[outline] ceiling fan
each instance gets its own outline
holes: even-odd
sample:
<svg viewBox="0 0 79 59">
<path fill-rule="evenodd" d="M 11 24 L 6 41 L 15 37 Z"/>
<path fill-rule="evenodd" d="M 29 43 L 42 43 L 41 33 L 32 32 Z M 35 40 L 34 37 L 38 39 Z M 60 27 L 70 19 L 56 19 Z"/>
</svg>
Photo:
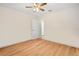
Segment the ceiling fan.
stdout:
<svg viewBox="0 0 79 59">
<path fill-rule="evenodd" d="M 25 8 L 33 8 L 33 11 L 39 12 L 40 11 L 45 11 L 44 6 L 48 4 L 46 3 L 33 3 L 33 6 L 25 6 Z"/>
</svg>

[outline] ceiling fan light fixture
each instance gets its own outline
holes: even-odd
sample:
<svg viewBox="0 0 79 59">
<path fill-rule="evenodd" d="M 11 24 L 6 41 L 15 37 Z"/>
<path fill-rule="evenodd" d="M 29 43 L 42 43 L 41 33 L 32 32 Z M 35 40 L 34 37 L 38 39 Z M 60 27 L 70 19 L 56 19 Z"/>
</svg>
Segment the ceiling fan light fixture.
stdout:
<svg viewBox="0 0 79 59">
<path fill-rule="evenodd" d="M 39 12 L 41 10 L 38 8 L 34 8 L 33 11 L 35 12 Z"/>
<path fill-rule="evenodd" d="M 34 12 L 45 11 L 44 6 L 48 4 L 46 3 L 33 3 L 33 7 L 29 6 L 26 6 L 26 8 L 33 8 L 33 10 Z"/>
</svg>

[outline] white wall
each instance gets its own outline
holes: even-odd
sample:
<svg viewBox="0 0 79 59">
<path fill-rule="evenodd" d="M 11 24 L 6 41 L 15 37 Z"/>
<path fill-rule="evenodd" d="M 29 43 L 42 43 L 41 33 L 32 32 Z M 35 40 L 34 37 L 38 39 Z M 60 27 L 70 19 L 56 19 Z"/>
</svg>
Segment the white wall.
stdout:
<svg viewBox="0 0 79 59">
<path fill-rule="evenodd" d="M 28 16 L 28 15 L 20 12 L 13 9 L 8 8 L 4 7 L 0 7 L 0 47 L 2 47 L 16 43 L 24 41 L 31 39 L 31 24 L 32 16 Z"/>
<path fill-rule="evenodd" d="M 79 48 L 79 7 L 74 7 L 70 8 L 64 9 L 63 10 L 56 12 L 52 12 L 51 14 L 49 13 L 45 15 L 43 15 L 45 16 L 41 19 L 44 20 L 45 29 L 44 33 L 45 31 L 45 34 L 43 38 L 44 39 L 51 41 L 60 43 L 72 46 L 77 47 Z"/>
</svg>

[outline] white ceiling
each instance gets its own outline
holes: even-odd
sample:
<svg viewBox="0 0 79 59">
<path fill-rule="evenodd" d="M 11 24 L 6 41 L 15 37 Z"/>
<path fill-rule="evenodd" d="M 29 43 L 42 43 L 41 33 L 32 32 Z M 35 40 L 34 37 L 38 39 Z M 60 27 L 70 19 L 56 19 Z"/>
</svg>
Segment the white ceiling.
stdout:
<svg viewBox="0 0 79 59">
<path fill-rule="evenodd" d="M 46 7 L 45 5 L 45 10 L 47 10 L 43 12 L 39 12 L 37 13 L 33 12 L 33 9 L 31 8 L 25 8 L 25 6 L 32 6 L 32 3 L 0 3 L 0 7 L 7 7 L 18 10 L 19 11 L 20 11 L 29 15 L 39 15 L 37 14 L 41 15 L 44 14 L 48 12 L 48 10 L 52 10 L 52 12 L 56 12 L 67 8 L 75 7 L 79 7 L 79 4 L 77 3 L 48 3 Z"/>
</svg>

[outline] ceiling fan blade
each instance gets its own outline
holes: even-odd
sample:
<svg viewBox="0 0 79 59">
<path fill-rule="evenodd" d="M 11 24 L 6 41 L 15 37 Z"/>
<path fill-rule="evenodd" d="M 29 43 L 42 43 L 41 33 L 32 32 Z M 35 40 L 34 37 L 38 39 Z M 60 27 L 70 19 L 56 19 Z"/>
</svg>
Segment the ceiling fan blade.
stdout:
<svg viewBox="0 0 79 59">
<path fill-rule="evenodd" d="M 40 8 L 41 11 L 45 11 L 45 9 Z"/>
<path fill-rule="evenodd" d="M 39 6 L 43 6 L 48 4 L 47 3 L 43 3 Z"/>
<path fill-rule="evenodd" d="M 25 8 L 34 8 L 31 6 L 25 6 Z"/>
</svg>

